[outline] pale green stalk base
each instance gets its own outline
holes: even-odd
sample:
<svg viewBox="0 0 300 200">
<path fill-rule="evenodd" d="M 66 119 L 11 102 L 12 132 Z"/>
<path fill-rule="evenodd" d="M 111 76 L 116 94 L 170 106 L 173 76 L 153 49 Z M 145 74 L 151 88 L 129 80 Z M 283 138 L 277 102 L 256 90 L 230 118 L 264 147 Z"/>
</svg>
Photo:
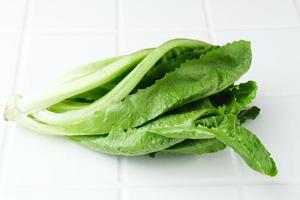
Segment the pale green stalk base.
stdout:
<svg viewBox="0 0 300 200">
<path fill-rule="evenodd" d="M 18 105 L 20 111 L 25 114 L 34 112 L 39 111 L 59 102 L 65 99 L 89 90 L 107 83 L 120 75 L 121 73 L 133 68 L 136 64 L 142 60 L 146 55 L 152 51 L 150 48 L 145 50 L 139 51 L 129 55 L 123 57 L 93 73 L 87 75 L 77 79 L 71 82 L 67 82 L 64 84 L 50 89 L 38 97 L 35 97 L 31 99 L 25 99 L 21 101 Z"/>
</svg>

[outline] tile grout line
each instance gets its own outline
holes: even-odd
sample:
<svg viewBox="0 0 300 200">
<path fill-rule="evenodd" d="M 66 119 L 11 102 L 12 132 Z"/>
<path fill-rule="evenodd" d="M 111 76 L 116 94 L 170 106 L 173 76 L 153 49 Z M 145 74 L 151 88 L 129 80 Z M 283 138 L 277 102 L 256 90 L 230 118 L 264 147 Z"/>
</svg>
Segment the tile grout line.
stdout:
<svg viewBox="0 0 300 200">
<path fill-rule="evenodd" d="M 221 31 L 219 32 L 226 31 L 258 31 L 263 30 L 261 31 L 276 30 L 284 30 L 289 29 L 300 28 L 300 24 L 278 24 L 278 25 L 260 26 L 261 25 L 255 26 L 251 26 L 247 25 L 245 26 L 242 25 L 237 27 L 235 26 L 230 26 L 218 27 L 214 27 L 212 28 L 216 31 Z"/>
<path fill-rule="evenodd" d="M 28 33 L 30 35 L 61 35 L 66 34 L 87 35 L 96 34 L 94 35 L 101 34 L 114 34 L 118 31 L 114 30 L 92 29 L 76 29 L 72 30 L 56 29 L 44 29 L 36 30 L 38 29 L 34 30 L 29 30 Z M 215 31 L 245 31 L 250 30 L 254 31 L 265 30 L 282 30 L 300 28 L 300 24 L 286 25 L 280 24 L 282 25 L 268 26 L 250 26 L 230 27 L 232 26 L 224 27 L 211 27 L 209 28 Z M 190 32 L 202 32 L 211 31 L 207 29 L 170 29 L 168 30 L 120 30 L 117 32 L 122 33 L 142 33 L 146 34 L 157 33 L 167 33 Z M 22 32 L 14 30 L 9 30 L 5 29 L 7 30 L 0 30 L 0 36 L 7 35 L 22 35 Z M 300 18 L 300 14 L 299 12 L 299 16 Z"/>
<path fill-rule="evenodd" d="M 20 37 L 22 33 L 22 31 L 15 30 L 11 30 L 5 29 L 7 30 L 0 30 L 0 36 L 19 36 Z"/>
<path fill-rule="evenodd" d="M 203 4 L 204 10 L 203 8 L 205 22 L 206 24 L 208 34 L 208 38 L 210 42 L 214 43 L 216 40 L 216 36 L 212 27 L 213 27 L 213 23 L 211 14 L 210 9 L 209 2 L 207 0 L 203 0 Z"/>
<path fill-rule="evenodd" d="M 216 35 L 214 29 L 215 27 L 213 21 L 212 12 L 211 7 L 208 0 L 203 0 L 204 12 L 206 24 L 208 31 L 208 33 L 209 39 L 211 43 L 215 44 L 217 41 Z M 234 177 L 238 187 L 238 198 L 241 200 L 245 199 L 244 194 L 245 193 L 244 190 L 243 184 L 239 179 L 239 174 L 238 164 L 233 150 L 229 148 L 231 160 L 234 170 L 235 177 Z"/>
<path fill-rule="evenodd" d="M 19 38 L 15 64 L 13 76 L 13 80 L 11 86 L 11 96 L 15 91 L 16 86 L 17 82 L 17 79 L 20 67 L 22 63 L 22 60 L 25 49 L 26 43 L 25 45 L 28 35 L 28 29 L 29 19 L 31 8 L 31 0 L 27 0 L 24 7 L 24 12 L 22 24 L 22 28 L 21 32 L 18 32 Z M 8 138 L 9 125 L 10 124 L 6 123 L 4 125 L 4 129 L 1 143 L 0 154 L 0 184 L 2 184 L 2 180 L 4 161 L 6 145 Z"/>
<path fill-rule="evenodd" d="M 119 17 L 120 13 L 120 0 L 115 0 L 115 46 L 116 44 L 115 48 L 115 52 L 116 56 L 118 56 L 120 52 L 120 15 Z"/>
<path fill-rule="evenodd" d="M 234 181 L 218 182 L 219 181 L 202 182 L 191 182 L 191 180 L 183 182 L 178 182 L 174 184 L 174 181 L 160 183 L 156 181 L 152 181 L 147 183 L 142 184 L 139 182 L 135 182 L 128 184 L 122 184 L 128 188 L 178 188 L 201 187 L 213 187 L 215 186 L 220 187 L 235 186 L 239 183 Z M 57 185 L 54 187 L 50 185 L 13 185 L 7 185 L 2 188 L 12 190 L 35 190 L 40 189 L 38 190 L 49 189 L 53 190 L 78 189 L 110 189 L 121 188 L 121 184 L 111 183 L 105 183 L 101 184 L 82 185 L 80 184 L 70 185 Z M 292 182 L 273 182 L 275 183 L 269 182 L 263 182 L 247 181 L 247 185 L 252 186 L 287 186 L 285 185 L 294 186 L 300 186 L 300 181 Z"/>
<path fill-rule="evenodd" d="M 117 161 L 117 169 L 118 189 L 118 200 L 127 200 L 128 195 L 127 194 L 127 188 L 126 184 L 127 180 L 126 175 L 127 170 L 126 165 L 126 158 L 122 157 L 123 156 L 118 156 Z M 121 8 L 122 0 L 115 0 L 116 7 L 115 8 L 115 21 L 116 25 L 115 30 L 115 45 L 116 56 L 118 56 L 120 54 L 121 50 L 121 28 L 122 30 L 121 23 L 121 13 L 122 15 Z"/>
<path fill-rule="evenodd" d="M 230 154 L 234 170 L 235 174 L 235 179 L 237 179 L 237 181 L 236 181 L 238 186 L 239 192 L 239 199 L 241 200 L 245 199 L 245 188 L 244 184 L 245 184 L 240 177 L 240 173 L 241 173 L 239 170 L 237 157 L 234 150 L 232 149 L 228 149 L 230 150 Z"/>
<path fill-rule="evenodd" d="M 27 0 L 26 9 L 24 16 L 23 26 L 21 35 L 20 36 L 20 44 L 18 50 L 17 60 L 14 75 L 14 79 L 12 88 L 13 92 L 16 88 L 18 79 L 17 79 L 19 75 L 23 60 L 24 60 L 24 53 L 26 48 L 27 50 L 27 44 L 30 33 L 29 28 L 30 19 L 31 17 L 30 12 L 32 8 L 32 0 Z"/>
<path fill-rule="evenodd" d="M 294 1 L 294 5 L 299 18 L 300 20 L 300 1 L 298 0 L 294 0 L 293 3 Z"/>
</svg>

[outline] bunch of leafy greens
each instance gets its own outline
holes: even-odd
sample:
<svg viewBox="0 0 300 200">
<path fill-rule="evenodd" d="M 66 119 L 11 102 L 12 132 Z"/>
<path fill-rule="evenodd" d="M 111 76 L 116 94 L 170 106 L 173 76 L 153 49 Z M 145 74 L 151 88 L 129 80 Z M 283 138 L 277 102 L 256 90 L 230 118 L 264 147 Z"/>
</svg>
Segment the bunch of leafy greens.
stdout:
<svg viewBox="0 0 300 200">
<path fill-rule="evenodd" d="M 42 94 L 31 99 L 25 99 L 15 96 L 10 101 L 5 111 L 6 120 L 14 120 L 21 125 L 40 133 L 64 136 L 69 139 L 86 147 L 101 152 L 118 155 L 131 156 L 149 154 L 153 156 L 158 153 L 177 154 L 202 154 L 216 152 L 221 150 L 228 146 L 234 149 L 252 169 L 270 176 L 275 176 L 277 172 L 276 166 L 269 153 L 256 136 L 241 125 L 248 119 L 255 119 L 259 112 L 259 108 L 248 106 L 256 95 L 257 85 L 252 81 L 235 85 L 234 83 L 249 69 L 251 62 L 251 52 L 250 43 L 246 41 L 238 41 L 222 46 L 215 46 L 198 40 L 182 39 L 173 39 L 156 48 L 142 50 L 131 54 L 108 59 L 82 66 L 71 71 L 56 79 Z"/>
</svg>

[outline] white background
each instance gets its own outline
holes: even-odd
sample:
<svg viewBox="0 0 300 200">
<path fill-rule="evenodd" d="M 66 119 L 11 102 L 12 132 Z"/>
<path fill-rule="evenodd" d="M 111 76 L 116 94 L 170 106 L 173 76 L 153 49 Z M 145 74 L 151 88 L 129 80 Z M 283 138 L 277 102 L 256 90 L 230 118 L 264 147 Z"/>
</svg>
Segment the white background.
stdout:
<svg viewBox="0 0 300 200">
<path fill-rule="evenodd" d="M 253 57 L 252 69 L 241 80 L 255 79 L 259 85 L 259 91 L 255 103 L 263 110 L 256 121 L 248 123 L 248 127 L 258 135 L 272 154 L 278 165 L 279 173 L 277 177 L 271 178 L 258 174 L 247 167 L 234 152 L 229 149 L 215 154 L 204 156 L 160 156 L 154 159 L 148 157 L 122 158 L 102 154 L 91 151 L 57 137 L 40 135 L 26 130 L 11 123 L 0 122 L 0 200 L 78 199 L 132 200 L 149 199 L 163 200 L 174 199 L 196 200 L 203 199 L 213 200 L 218 199 L 227 200 L 271 200 L 275 199 L 290 200 L 300 200 L 300 123 L 299 119 L 300 107 L 300 85 L 299 81 L 300 65 L 300 0 L 157 0 L 0 0 L 0 103 L 2 111 L 9 94 L 13 92 L 29 95 L 37 91 L 52 77 L 75 66 L 118 54 L 126 53 L 145 47 L 155 46 L 168 39 L 179 37 L 194 38 L 218 44 L 223 44 L 234 40 L 243 39 L 252 41 Z"/>
</svg>

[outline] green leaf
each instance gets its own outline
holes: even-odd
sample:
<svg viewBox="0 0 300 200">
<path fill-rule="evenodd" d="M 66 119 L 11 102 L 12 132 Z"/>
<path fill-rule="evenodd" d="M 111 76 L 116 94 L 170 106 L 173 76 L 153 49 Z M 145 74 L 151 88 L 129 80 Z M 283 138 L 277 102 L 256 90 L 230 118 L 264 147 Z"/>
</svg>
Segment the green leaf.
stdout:
<svg viewBox="0 0 300 200">
<path fill-rule="evenodd" d="M 106 153 L 113 154 L 131 156 L 143 155 L 162 150 L 175 144 L 183 140 L 181 139 L 177 139 L 164 137 L 156 134 L 151 133 L 151 131 L 135 129 L 134 130 L 122 131 L 116 130 L 112 130 L 108 135 L 94 136 L 68 136 L 68 138 L 77 143 L 93 150 Z"/>
<path fill-rule="evenodd" d="M 222 142 L 216 139 L 208 139 L 215 136 L 214 134 L 214 130 L 211 129 L 214 123 L 214 127 L 219 127 L 223 122 L 221 117 L 214 118 L 208 117 L 212 115 L 218 115 L 217 108 L 214 108 L 210 102 L 210 98 L 206 98 L 201 100 L 181 107 L 172 111 L 171 114 L 167 114 L 156 119 L 136 129 L 130 129 L 127 131 L 114 131 L 107 136 L 106 137 L 98 136 L 91 136 L 92 139 L 87 136 L 70 136 L 79 143 L 90 148 L 103 152 L 121 154 L 128 153 L 125 155 L 139 155 L 151 152 L 153 153 L 159 147 L 155 146 L 163 141 L 167 144 L 171 145 L 174 141 L 169 139 L 178 139 L 176 144 L 158 152 L 179 153 L 188 153 L 199 154 L 214 152 L 223 149 L 226 145 Z M 247 98 L 252 93 L 252 89 L 245 93 L 245 86 L 252 83 L 248 82 L 247 84 L 241 84 L 234 87 L 234 95 L 241 97 L 235 99 L 242 100 Z M 107 151 L 110 141 L 116 145 L 122 144 L 122 152 L 117 152 Z M 126 142 L 129 146 L 124 146 L 124 141 L 128 141 L 124 137 L 128 136 L 129 138 L 136 137 L 137 134 L 140 140 L 132 142 L 134 143 Z M 221 93 L 223 93 L 223 95 L 232 93 L 233 89 L 227 89 Z M 205 126 L 199 125 L 199 121 L 208 121 Z M 152 144 L 149 144 L 149 140 L 150 134 L 153 141 L 158 140 Z M 139 146 L 146 146 L 150 148 L 147 151 Z M 140 145 L 139 141 L 146 141 L 144 145 Z M 231 105 L 232 101 L 228 101 L 227 106 Z M 197 120 L 198 125 L 195 125 L 195 120 L 200 119 L 198 122 Z M 115 137 L 109 137 L 111 134 Z M 152 151 L 151 149 L 151 145 L 153 145 Z M 178 141 L 183 140 L 182 143 Z M 131 138 L 129 141 L 133 141 Z"/>
<path fill-rule="evenodd" d="M 135 90 L 146 88 L 150 86 L 155 83 L 155 81 L 160 79 L 164 77 L 167 73 L 171 72 L 178 68 L 180 65 L 188 60 L 197 59 L 204 55 L 208 52 L 219 47 L 215 46 L 204 46 L 206 47 L 195 48 L 191 48 L 193 49 L 178 47 L 180 48 L 175 48 L 166 53 L 158 62 L 154 67 L 149 70 L 145 76 L 136 87 Z"/>
<path fill-rule="evenodd" d="M 190 137 L 201 138 L 212 138 L 214 136 L 204 131 L 197 131 L 193 121 L 211 111 L 207 106 L 210 103 L 206 100 L 197 105 L 189 108 L 189 111 L 185 112 L 163 116 L 138 128 L 129 129 L 126 131 L 118 129 L 113 129 L 108 135 L 88 136 L 69 136 L 70 139 L 75 142 L 94 150 L 106 153 L 131 156 L 136 155 L 141 155 L 159 151 L 165 149 Z"/>
<path fill-rule="evenodd" d="M 237 114 L 249 104 L 250 104 L 255 97 L 256 96 L 257 86 L 255 82 L 253 81 L 247 81 L 249 82 L 238 84 L 239 85 L 234 85 L 227 88 L 221 92 L 214 95 L 209 98 L 212 102 L 214 106 L 219 107 L 225 106 L 224 111 L 226 113 L 228 113 Z"/>
<path fill-rule="evenodd" d="M 198 140 L 190 139 L 184 140 L 184 141 L 174 145 L 157 153 L 180 154 L 193 154 L 200 155 L 208 153 L 213 153 L 224 149 L 226 146 L 225 144 L 217 139 L 213 138 L 215 139 L 204 139 Z"/>
<path fill-rule="evenodd" d="M 238 115 L 237 114 L 237 118 L 241 121 L 239 122 L 243 123 L 247 120 L 250 119 L 254 120 L 259 115 L 260 111 L 259 107 L 253 106 L 252 107 L 244 109 L 245 110 L 240 111 Z"/>
<path fill-rule="evenodd" d="M 270 154 L 256 136 L 248 130 L 241 126 L 236 116 L 231 114 L 227 115 L 219 116 L 198 120 L 197 124 L 207 127 L 211 128 L 211 133 L 218 139 L 235 150 L 244 160 L 251 168 L 261 173 L 271 176 L 275 176 L 277 173 L 277 169 L 274 160 L 270 156 Z"/>
</svg>

